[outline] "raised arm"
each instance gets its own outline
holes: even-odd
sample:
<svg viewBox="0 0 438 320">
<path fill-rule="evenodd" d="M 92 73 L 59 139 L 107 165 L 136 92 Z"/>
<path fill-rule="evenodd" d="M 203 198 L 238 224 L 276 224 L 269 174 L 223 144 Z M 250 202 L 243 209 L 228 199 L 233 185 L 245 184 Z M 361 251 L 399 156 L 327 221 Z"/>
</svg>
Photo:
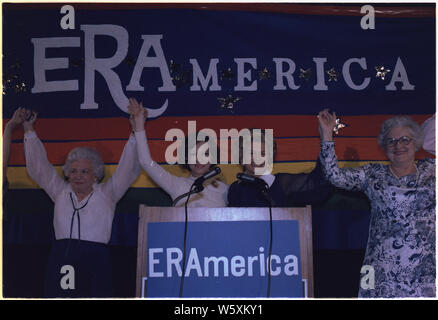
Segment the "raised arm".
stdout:
<svg viewBox="0 0 438 320">
<path fill-rule="evenodd" d="M 45 190 L 52 200 L 55 201 L 56 196 L 66 182 L 63 179 L 57 172 L 53 166 L 48 160 L 45 148 L 33 129 L 33 124 L 36 119 L 36 114 L 35 112 L 29 120 L 23 122 L 24 132 L 25 130 L 24 139 L 24 149 L 26 161 L 26 167 L 29 174 L 33 180 L 37 182 L 40 187 Z"/>
<path fill-rule="evenodd" d="M 10 149 L 12 137 L 13 132 L 18 125 L 22 124 L 24 120 L 25 112 L 24 108 L 18 108 L 14 113 L 12 117 L 5 126 L 3 136 L 3 179 L 7 178 L 6 177 L 6 173 L 10 155 Z"/>
<path fill-rule="evenodd" d="M 128 108 L 131 114 L 134 126 L 135 136 L 137 143 L 137 149 L 139 160 L 141 166 L 156 184 L 157 184 L 173 198 L 176 194 L 178 187 L 181 182 L 180 178 L 171 174 L 154 161 L 151 156 L 144 127 L 145 125 L 145 118 L 147 118 L 146 111 L 141 102 L 140 105 L 136 100 L 131 98 L 129 107 Z"/>
<path fill-rule="evenodd" d="M 117 167 L 115 171 L 109 180 L 104 184 L 103 188 L 104 192 L 110 195 L 114 202 L 118 202 L 126 192 L 131 184 L 136 180 L 141 171 L 140 165 L 138 161 L 137 149 L 136 144 L 136 139 L 132 133 L 126 143 Z"/>
<path fill-rule="evenodd" d="M 364 185 L 366 178 L 365 170 L 363 167 L 355 168 L 339 168 L 333 140 L 333 129 L 336 124 L 336 113 L 330 114 L 326 108 L 318 114 L 319 130 L 321 141 L 321 151 L 319 156 L 325 176 L 335 186 L 341 188 L 350 190 L 361 191 L 364 189 Z"/>
<path fill-rule="evenodd" d="M 424 134 L 424 140 L 423 147 L 426 151 L 430 153 L 435 154 L 435 115 L 426 120 L 421 126 L 422 129 Z"/>
<path fill-rule="evenodd" d="M 315 168 L 310 173 L 292 174 L 279 174 L 280 182 L 282 183 L 283 189 L 287 195 L 291 205 L 299 205 L 314 204 L 322 202 L 328 199 L 332 192 L 333 188 L 329 181 L 326 178 L 320 161 L 318 158 Z"/>
</svg>

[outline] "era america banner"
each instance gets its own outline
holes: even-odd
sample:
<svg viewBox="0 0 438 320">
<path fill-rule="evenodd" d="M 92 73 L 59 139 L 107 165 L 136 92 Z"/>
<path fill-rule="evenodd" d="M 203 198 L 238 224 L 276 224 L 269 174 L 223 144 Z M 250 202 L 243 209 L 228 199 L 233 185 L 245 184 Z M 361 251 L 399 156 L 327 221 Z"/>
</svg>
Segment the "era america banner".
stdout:
<svg viewBox="0 0 438 320">
<path fill-rule="evenodd" d="M 151 120 L 147 128 L 153 158 L 164 165 L 165 133 L 173 127 L 187 131 L 187 120 L 197 120 L 197 130 L 210 127 L 214 130 L 234 128 L 272 128 L 278 145 L 277 166 L 278 171 L 296 172 L 311 169 L 320 148 L 315 113 L 326 107 L 336 111 L 349 126 L 340 133 L 337 145 L 340 161 L 382 161 L 387 158 L 374 141 L 381 122 L 390 115 L 409 114 L 420 123 L 435 112 L 435 21 L 433 5 L 375 6 L 374 29 L 363 29 L 361 6 L 305 5 L 226 5 L 69 4 L 4 4 L 3 9 L 3 117 L 8 118 L 18 106 L 30 107 L 39 113 L 37 130 L 48 151 L 49 160 L 56 165 L 62 165 L 68 150 L 77 145 L 95 146 L 102 154 L 110 172 L 118 161 L 122 147 L 129 133 L 126 109 L 128 97 L 135 97 L 150 109 Z M 17 167 L 9 173 L 12 188 L 36 187 L 20 170 L 24 163 L 20 133 L 16 133 L 10 165 Z M 155 186 L 144 174 L 134 185 L 140 187 Z M 225 170 L 226 181 L 230 183 L 236 176 Z"/>
</svg>

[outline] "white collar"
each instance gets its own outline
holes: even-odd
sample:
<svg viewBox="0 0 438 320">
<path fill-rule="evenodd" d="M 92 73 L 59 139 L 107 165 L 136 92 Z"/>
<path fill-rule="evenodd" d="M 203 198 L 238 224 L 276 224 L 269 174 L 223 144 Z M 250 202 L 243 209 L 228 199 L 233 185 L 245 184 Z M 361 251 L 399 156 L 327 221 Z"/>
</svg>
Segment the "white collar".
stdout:
<svg viewBox="0 0 438 320">
<path fill-rule="evenodd" d="M 264 175 L 258 177 L 262 179 L 269 185 L 267 186 L 271 187 L 275 180 L 275 176 L 271 174 L 268 174 Z"/>
<path fill-rule="evenodd" d="M 80 205 L 81 204 L 88 199 L 89 196 L 94 192 L 95 192 L 98 186 L 98 184 L 96 181 L 92 186 L 92 190 L 85 198 L 80 201 L 78 201 L 78 199 L 75 193 L 72 188 L 71 184 L 69 183 L 68 185 L 70 190 L 68 191 L 71 192 L 74 200 L 76 204 Z"/>
</svg>

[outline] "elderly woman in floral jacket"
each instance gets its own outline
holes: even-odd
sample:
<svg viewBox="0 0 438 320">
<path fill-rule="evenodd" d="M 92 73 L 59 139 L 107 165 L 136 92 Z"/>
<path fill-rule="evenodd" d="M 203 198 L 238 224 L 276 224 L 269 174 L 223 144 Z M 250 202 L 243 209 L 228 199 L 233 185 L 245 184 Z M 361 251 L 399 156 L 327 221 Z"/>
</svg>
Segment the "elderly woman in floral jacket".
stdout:
<svg viewBox="0 0 438 320">
<path fill-rule="evenodd" d="M 321 142 L 320 158 L 327 176 L 331 183 L 338 187 L 352 190 L 363 191 L 371 201 L 371 217 L 368 242 L 363 265 L 366 272 L 361 280 L 359 297 L 435 297 L 435 159 L 415 160 L 415 155 L 423 143 L 423 134 L 419 125 L 407 117 L 396 117 L 386 120 L 383 124 L 377 141 L 384 150 L 390 162 L 389 165 L 373 163 L 357 168 L 339 168 L 337 161 L 332 134 L 336 121 L 336 115 L 324 110 L 318 114 Z"/>
</svg>

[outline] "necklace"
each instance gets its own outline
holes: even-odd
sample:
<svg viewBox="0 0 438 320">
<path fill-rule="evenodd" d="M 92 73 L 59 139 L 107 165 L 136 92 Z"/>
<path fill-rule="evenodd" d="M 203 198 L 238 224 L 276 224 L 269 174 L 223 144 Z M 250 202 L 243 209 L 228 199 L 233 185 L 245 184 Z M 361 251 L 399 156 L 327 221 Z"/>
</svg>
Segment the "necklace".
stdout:
<svg viewBox="0 0 438 320">
<path fill-rule="evenodd" d="M 70 197 L 72 206 L 74 210 L 71 218 L 70 231 L 70 235 L 69 240 L 65 254 L 65 256 L 68 256 L 69 251 L 72 238 L 73 225 L 75 216 L 77 217 L 78 224 L 78 237 L 79 241 L 81 240 L 80 225 L 80 210 L 86 207 L 90 199 L 93 194 L 93 192 L 89 195 L 84 205 L 79 208 L 76 207 L 74 203 L 73 197 L 71 192 L 69 193 Z"/>
<path fill-rule="evenodd" d="M 415 180 L 412 180 L 407 183 L 407 187 L 412 188 L 416 187 L 418 182 L 419 175 L 419 171 L 415 163 L 414 162 L 414 166 L 416 171 L 416 175 Z M 389 165 L 389 169 L 393 176 L 400 182 L 400 179 L 403 177 L 400 177 L 396 174 L 395 173 L 392 169 L 391 165 Z"/>
</svg>

